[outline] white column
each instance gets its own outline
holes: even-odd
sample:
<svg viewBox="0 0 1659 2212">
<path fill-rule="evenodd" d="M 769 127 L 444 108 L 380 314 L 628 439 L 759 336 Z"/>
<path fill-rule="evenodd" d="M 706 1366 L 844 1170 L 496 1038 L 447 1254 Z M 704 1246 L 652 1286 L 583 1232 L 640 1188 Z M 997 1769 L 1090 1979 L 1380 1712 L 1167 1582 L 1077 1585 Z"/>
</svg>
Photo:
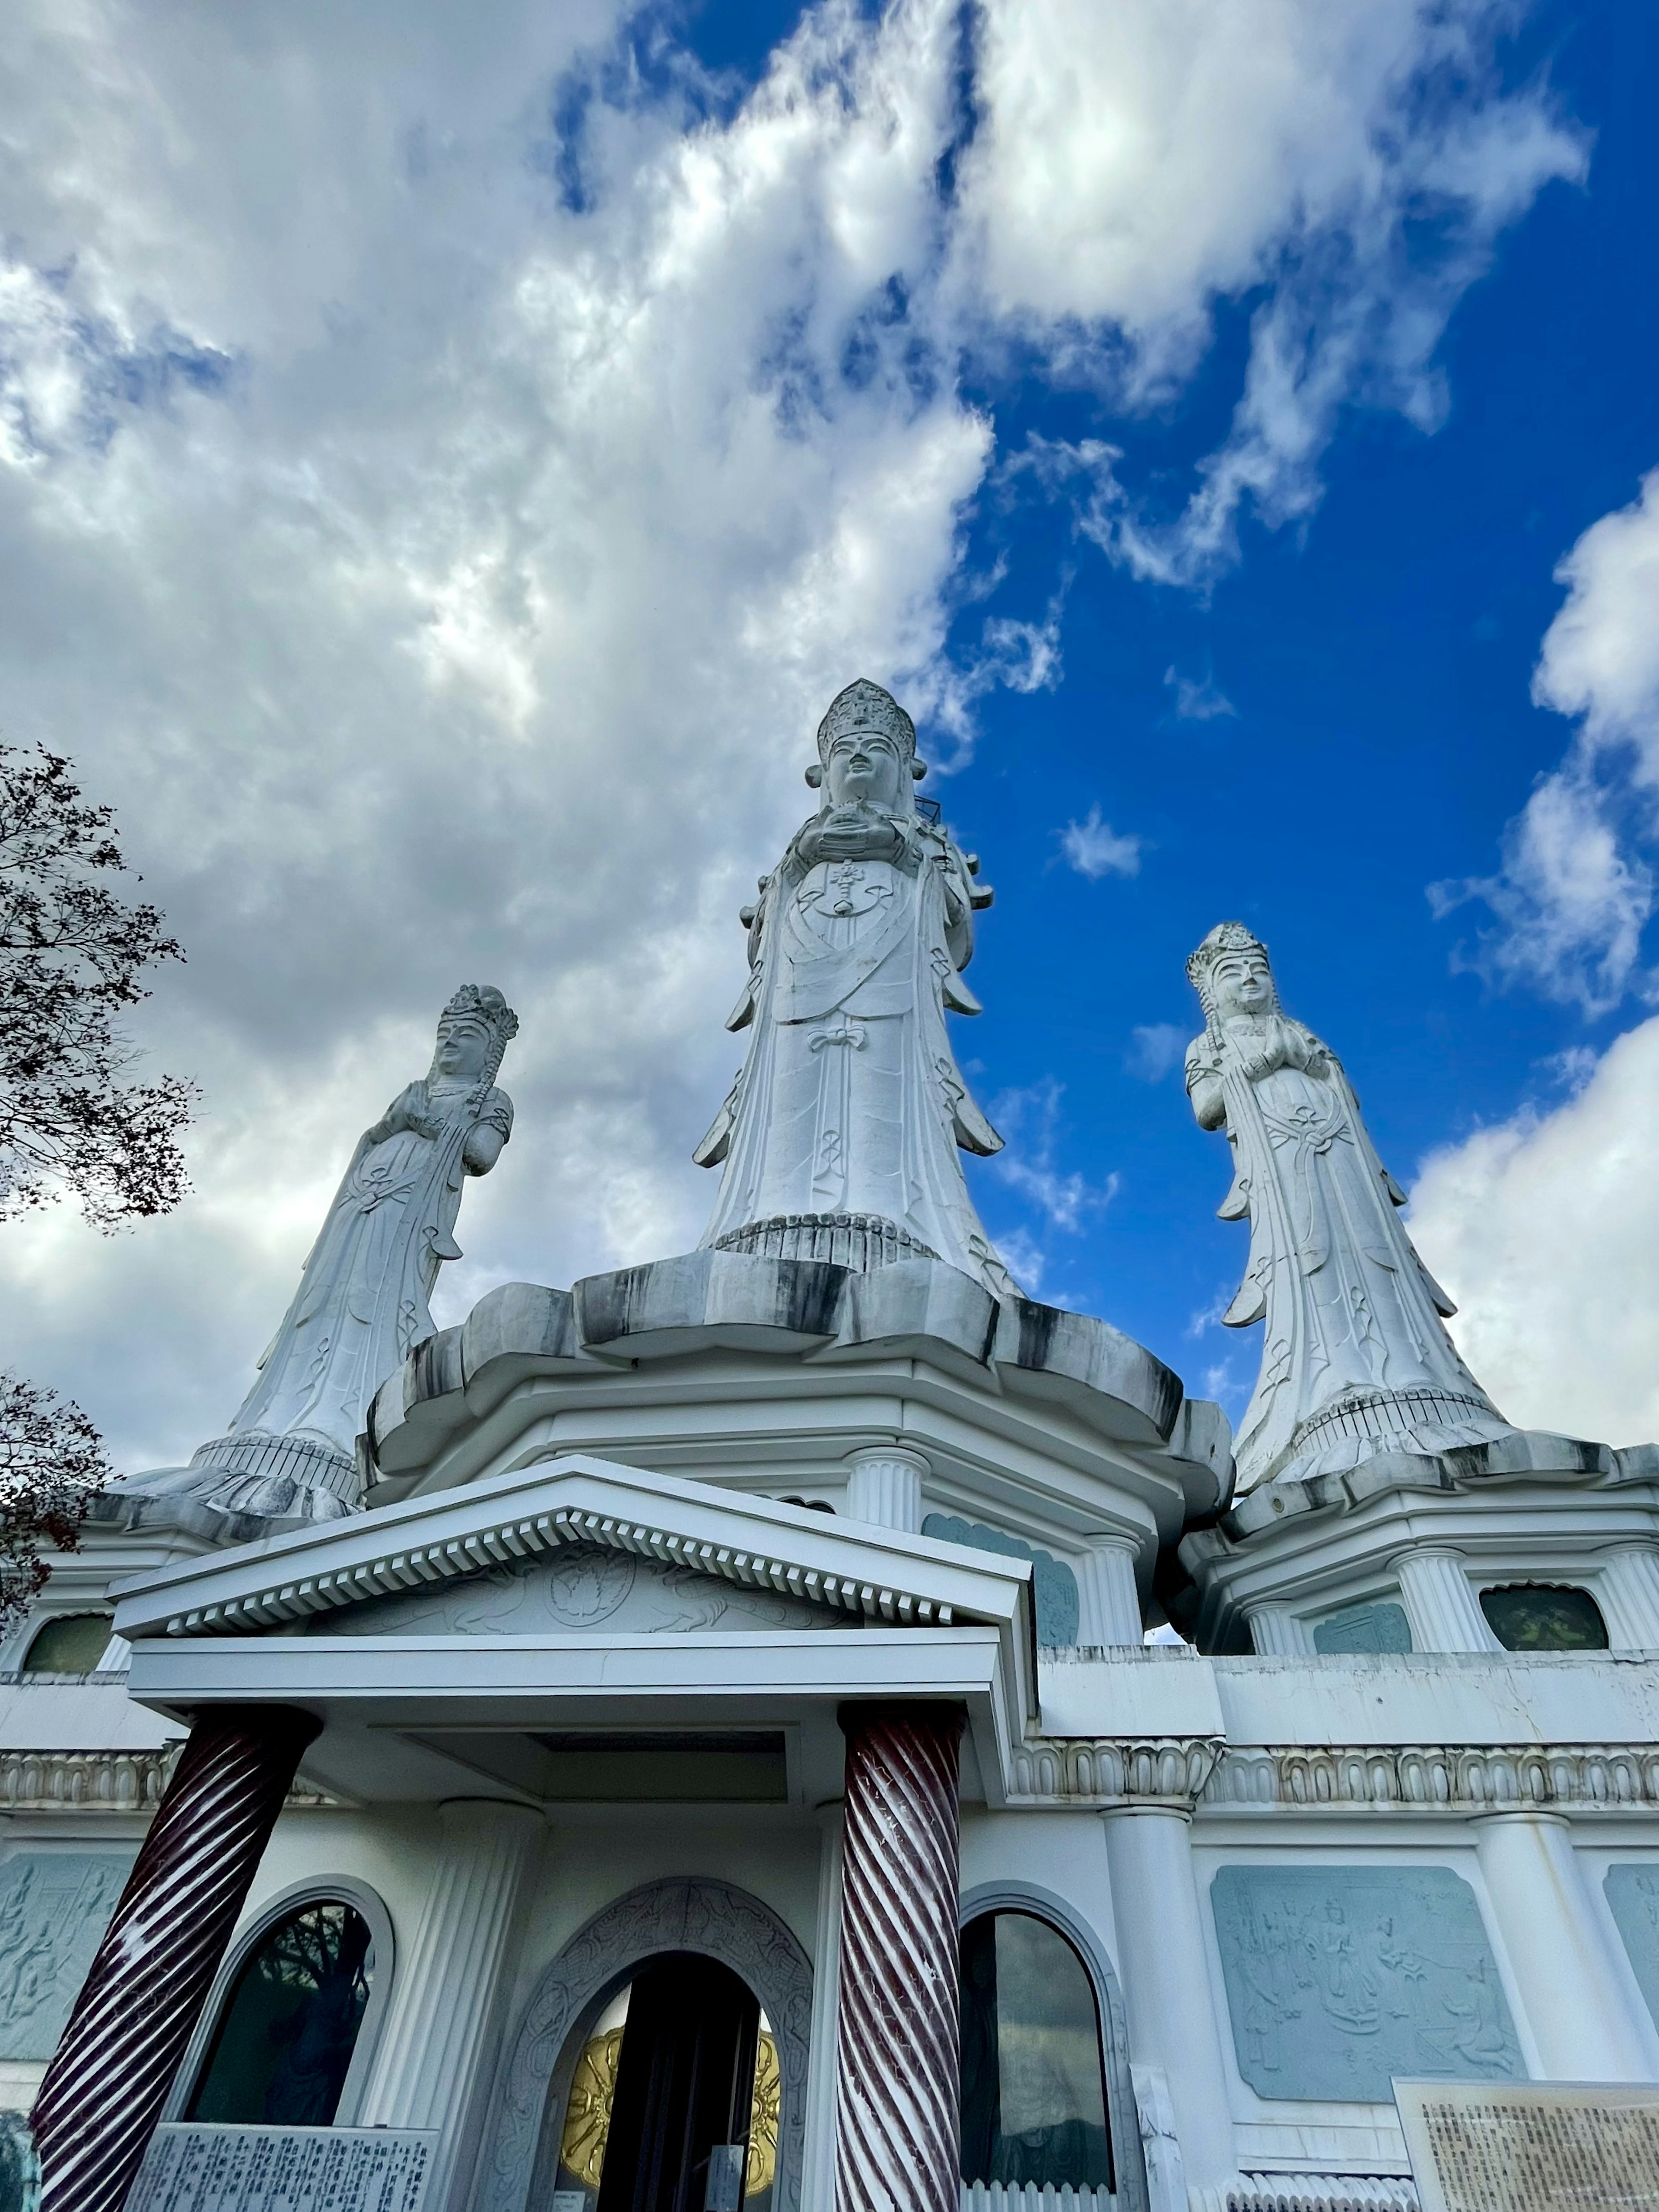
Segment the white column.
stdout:
<svg viewBox="0 0 1659 2212">
<path fill-rule="evenodd" d="M 919 1533 L 921 1521 L 921 1485 L 932 1469 L 924 1455 L 901 1446 L 884 1446 L 862 1449 L 849 1455 L 846 1512 L 853 1519 L 911 1533 Z"/>
<path fill-rule="evenodd" d="M 802 2191 L 803 2212 L 832 2212 L 835 2188 L 835 2130 L 843 1805 L 839 1801 L 817 1808 L 822 1838 L 813 1960 L 814 1980 L 805 2126 Z"/>
<path fill-rule="evenodd" d="M 1136 1573 L 1139 1546 L 1133 1538 L 1096 1536 L 1075 1568 L 1079 1599 L 1078 1643 L 1082 1646 L 1140 1645 L 1144 1637 Z"/>
<path fill-rule="evenodd" d="M 1659 1554 L 1652 1547 L 1638 1545 L 1604 1554 L 1595 1595 L 1600 1601 L 1613 1650 L 1659 1650 Z"/>
<path fill-rule="evenodd" d="M 441 1854 L 408 1955 L 398 1960 L 390 2015 L 385 2026 L 357 2124 L 438 2129 L 441 2134 L 426 2202 L 433 2212 L 444 2212 L 455 2184 L 456 2162 L 491 2049 L 496 1999 L 523 1879 L 544 1825 L 533 1808 L 498 1801 L 464 1800 L 441 1806 Z"/>
<path fill-rule="evenodd" d="M 1418 1652 L 1492 1651 L 1502 1649 L 1486 1620 L 1467 1573 L 1462 1554 L 1450 1547 L 1426 1547 L 1404 1553 L 1394 1562 L 1411 1629 L 1413 1648 Z"/>
<path fill-rule="evenodd" d="M 1230 2100 L 1193 1870 L 1188 1818 L 1178 1810 L 1160 1807 L 1132 1807 L 1104 1815 L 1109 1868 L 1133 2063 L 1162 2069 L 1167 2079 L 1187 2184 L 1194 2190 L 1223 2185 L 1237 2171 Z"/>
<path fill-rule="evenodd" d="M 1653 2079 L 1651 2039 L 1636 2019 L 1580 1868 L 1567 1821 L 1560 1815 L 1535 1811 L 1517 1811 L 1485 1817 L 1475 1823 L 1479 1858 L 1519 1995 L 1547 2079 L 1618 2081 Z"/>
<path fill-rule="evenodd" d="M 1314 1650 L 1311 1637 L 1304 1624 L 1285 1606 L 1275 1603 L 1260 1602 L 1245 1605 L 1244 1610 L 1255 1653 L 1263 1656 L 1309 1656 Z"/>
</svg>

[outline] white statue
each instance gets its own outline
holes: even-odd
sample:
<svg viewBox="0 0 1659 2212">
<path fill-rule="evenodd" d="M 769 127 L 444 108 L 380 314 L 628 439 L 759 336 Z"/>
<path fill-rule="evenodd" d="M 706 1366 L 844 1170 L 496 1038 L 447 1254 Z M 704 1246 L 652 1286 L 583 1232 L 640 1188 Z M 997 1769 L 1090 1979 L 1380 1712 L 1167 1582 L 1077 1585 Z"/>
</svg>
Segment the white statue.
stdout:
<svg viewBox="0 0 1659 2212">
<path fill-rule="evenodd" d="M 1187 963 L 1204 1009 L 1206 1027 L 1186 1054 L 1186 1085 L 1200 1126 L 1227 1132 L 1236 1173 L 1219 1218 L 1249 1218 L 1251 1244 L 1244 1280 L 1223 1319 L 1233 1328 L 1266 1322 L 1261 1374 L 1235 1443 L 1240 1486 L 1341 1470 L 1382 1451 L 1431 1454 L 1502 1436 L 1509 1427 L 1462 1363 L 1442 1322 L 1456 1310 L 1423 1267 L 1396 1212 L 1406 1196 L 1376 1158 L 1342 1066 L 1314 1033 L 1281 1012 L 1266 949 L 1243 925 L 1226 921 L 1212 930 Z"/>
<path fill-rule="evenodd" d="M 226 1509 L 325 1517 L 331 1497 L 355 1498 L 354 1444 L 376 1389 L 434 1328 L 428 1301 L 442 1262 L 462 1256 L 453 1236 L 465 1176 L 489 1173 L 512 1132 L 513 1103 L 493 1082 L 518 1021 L 498 989 L 467 984 L 456 992 L 441 1016 L 430 1072 L 409 1085 L 359 1141 L 283 1321 L 261 1361 L 258 1377 L 223 1437 L 199 1449 L 191 1462 L 189 1493 Z"/>
<path fill-rule="evenodd" d="M 754 1027 L 748 1055 L 726 1102 L 693 1157 L 726 1171 L 703 1246 L 869 1267 L 914 1256 L 939 1258 L 1003 1295 L 1012 1288 L 969 1200 L 957 1152 L 995 1153 L 1002 1142 L 969 1097 L 947 1036 L 944 1012 L 981 1011 L 961 976 L 973 949 L 972 912 L 992 900 L 943 826 L 917 811 L 913 783 L 923 775 L 911 720 L 884 689 L 860 679 L 838 695 L 817 731 L 818 762 L 806 779 L 823 791 L 821 809 L 797 833 L 754 908 L 746 908 L 750 975 L 727 1027 Z"/>
</svg>

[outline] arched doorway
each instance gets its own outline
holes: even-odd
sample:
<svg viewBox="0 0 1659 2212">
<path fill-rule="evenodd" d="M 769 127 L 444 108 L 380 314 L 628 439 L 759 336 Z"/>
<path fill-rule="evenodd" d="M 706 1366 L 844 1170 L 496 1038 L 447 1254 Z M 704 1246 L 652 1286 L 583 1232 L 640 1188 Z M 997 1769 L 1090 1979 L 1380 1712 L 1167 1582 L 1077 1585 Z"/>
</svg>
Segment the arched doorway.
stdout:
<svg viewBox="0 0 1659 2212">
<path fill-rule="evenodd" d="M 740 1979 L 757 2005 L 757 2074 L 763 2099 L 775 2102 L 775 2163 L 761 2205 L 756 2191 L 738 2200 L 744 2212 L 799 2212 L 812 1990 L 811 1967 L 791 1930 L 757 1899 L 718 1879 L 698 1877 L 651 1883 L 612 1902 L 576 1932 L 543 1973 L 507 2048 L 484 2149 L 475 2212 L 554 2212 L 577 2076 L 592 2045 L 623 2028 L 617 2063 L 636 1982 L 647 1965 L 678 1954 L 716 1963 Z M 763 2170 L 750 2160 L 742 2177 L 746 2190 Z M 597 2212 L 597 2187 L 583 2198 Z"/>
<path fill-rule="evenodd" d="M 582 2046 L 566 2097 L 553 2204 L 556 2212 L 769 2212 L 777 2148 L 776 2049 L 757 1998 L 739 1977 L 714 1960 L 682 1952 L 650 1959 L 609 2004 Z"/>
</svg>

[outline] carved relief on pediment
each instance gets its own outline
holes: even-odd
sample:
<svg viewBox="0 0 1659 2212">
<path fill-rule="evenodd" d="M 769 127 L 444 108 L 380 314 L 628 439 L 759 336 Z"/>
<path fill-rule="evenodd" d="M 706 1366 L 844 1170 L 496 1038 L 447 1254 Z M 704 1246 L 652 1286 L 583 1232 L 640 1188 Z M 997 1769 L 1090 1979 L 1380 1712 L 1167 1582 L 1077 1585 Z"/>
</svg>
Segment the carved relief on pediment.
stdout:
<svg viewBox="0 0 1659 2212">
<path fill-rule="evenodd" d="M 684 1565 L 669 1566 L 596 1546 L 577 1545 L 520 1564 L 489 1569 L 431 1588 L 377 1598 L 311 1618 L 307 1632 L 314 1635 L 563 1636 L 601 1632 L 608 1635 L 842 1629 L 858 1625 L 851 1616 L 828 1606 L 729 1583 Z"/>
</svg>

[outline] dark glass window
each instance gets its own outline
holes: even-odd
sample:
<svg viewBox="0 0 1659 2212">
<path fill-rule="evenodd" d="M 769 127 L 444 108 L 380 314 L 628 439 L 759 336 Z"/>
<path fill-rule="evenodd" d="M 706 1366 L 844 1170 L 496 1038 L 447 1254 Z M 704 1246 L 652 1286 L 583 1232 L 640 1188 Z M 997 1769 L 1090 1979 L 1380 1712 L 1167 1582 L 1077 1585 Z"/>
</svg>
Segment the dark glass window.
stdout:
<svg viewBox="0 0 1659 2212">
<path fill-rule="evenodd" d="M 185 2117 L 204 2122 L 325 2126 L 332 2124 L 370 1991 L 375 1964 L 370 1929 L 361 1915 L 342 1901 L 314 1900 L 300 1906 L 267 1932 L 241 1966 L 229 1993 Z"/>
<path fill-rule="evenodd" d="M 1480 1604 L 1486 1620 L 1501 1644 L 1509 1650 L 1607 1650 L 1609 1644 L 1603 1617 L 1588 1591 L 1575 1587 L 1527 1584 L 1488 1589 L 1480 1594 Z"/>
<path fill-rule="evenodd" d="M 94 1672 L 112 1634 L 112 1616 L 106 1613 L 86 1613 L 58 1616 L 46 1620 L 31 1640 L 21 1669 L 24 1674 L 56 1673 L 81 1674 Z"/>
<path fill-rule="evenodd" d="M 1048 1923 L 1024 1911 L 985 1913 L 967 1924 L 961 1937 L 962 2045 L 962 2177 L 966 2182 L 1111 2189 L 1114 2185 L 1106 2108 L 1100 2019 L 1091 1978 L 1073 1945 Z"/>
</svg>

